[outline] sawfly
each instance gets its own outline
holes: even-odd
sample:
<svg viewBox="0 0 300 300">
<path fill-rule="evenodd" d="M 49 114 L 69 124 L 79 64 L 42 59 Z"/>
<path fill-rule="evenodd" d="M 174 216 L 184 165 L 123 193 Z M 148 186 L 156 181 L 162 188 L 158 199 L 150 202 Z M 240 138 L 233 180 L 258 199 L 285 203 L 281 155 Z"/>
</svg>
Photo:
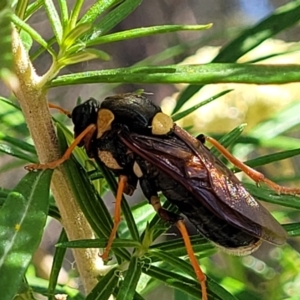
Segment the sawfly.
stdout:
<svg viewBox="0 0 300 300">
<path fill-rule="evenodd" d="M 202 299 L 207 300 L 205 277 L 194 255 L 187 231 L 180 215 L 167 211 L 161 206 L 158 193 L 162 192 L 166 199 L 176 206 L 180 213 L 184 214 L 195 227 L 200 234 L 225 251 L 237 255 L 247 255 L 258 249 L 263 240 L 278 245 L 285 244 L 287 233 L 265 208 L 249 193 L 237 178 L 205 145 L 206 140 L 217 148 L 226 158 L 258 183 L 263 183 L 279 193 L 299 194 L 300 190 L 282 187 L 267 179 L 260 173 L 247 166 L 238 160 L 213 138 L 202 135 L 195 138 L 173 122 L 172 118 L 162 112 L 160 107 L 151 102 L 144 94 L 131 93 L 109 96 L 101 104 L 92 98 L 74 108 L 71 115 L 62 110 L 71 117 L 74 124 L 74 141 L 60 160 L 49 163 L 26 166 L 28 170 L 54 168 L 68 159 L 76 146 L 83 146 L 88 156 L 103 164 L 113 172 L 119 179 L 115 212 L 114 225 L 105 250 L 102 257 L 107 260 L 120 220 L 120 207 L 122 194 L 132 195 L 139 182 L 145 196 L 158 214 L 163 220 L 176 224 L 182 234 L 189 256 L 202 290 Z"/>
</svg>

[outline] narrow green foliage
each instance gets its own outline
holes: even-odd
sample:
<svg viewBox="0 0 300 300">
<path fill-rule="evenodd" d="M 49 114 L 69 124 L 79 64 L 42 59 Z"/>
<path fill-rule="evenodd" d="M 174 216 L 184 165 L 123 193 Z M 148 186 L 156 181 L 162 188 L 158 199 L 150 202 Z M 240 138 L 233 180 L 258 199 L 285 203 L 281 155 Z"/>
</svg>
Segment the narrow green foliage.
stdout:
<svg viewBox="0 0 300 300">
<path fill-rule="evenodd" d="M 250 83 L 269 84 L 295 82 L 300 81 L 300 69 L 299 65 L 284 65 L 280 66 L 274 65 L 257 65 L 235 64 L 224 64 L 186 65 L 174 65 L 154 67 L 139 67 L 112 69 L 97 71 L 92 71 L 60 76 L 53 80 L 48 86 L 51 87 L 88 83 L 121 83 L 119 82 L 128 83 L 134 82 L 139 83 L 190 83 L 197 84 L 220 83 L 228 83 L 232 82 L 239 83 Z M 283 72 L 286 76 L 281 76 Z"/>
<path fill-rule="evenodd" d="M 17 186 L 8 196 L 3 206 L 0 211 L 0 258 L 0 285 L 3 300 L 11 300 L 17 292 L 20 284 L 33 255 L 39 244 L 42 237 L 48 211 L 49 189 L 52 171 L 48 170 L 35 173 L 28 173 L 20 182 Z"/>
<path fill-rule="evenodd" d="M 199 108 L 207 104 L 232 91 L 233 90 L 225 90 L 211 97 L 206 100 L 204 100 L 188 109 L 187 109 L 184 111 L 171 116 L 174 121 L 175 122 L 187 116 L 195 111 Z"/>
<path fill-rule="evenodd" d="M 44 0 L 37 0 L 29 5 L 28 6 L 26 11 L 25 18 L 27 20 L 29 18 L 35 13 L 43 6 L 44 2 Z M 23 2 L 23 0 L 19 0 L 19 2 Z"/>
<path fill-rule="evenodd" d="M 0 152 L 4 153 L 9 155 L 23 160 L 28 162 L 35 163 L 37 162 L 37 157 L 35 156 L 29 155 L 23 151 L 21 150 L 22 151 L 18 150 L 21 148 L 18 146 L 11 145 L 7 144 L 4 144 L 0 143 Z M 19 144 L 21 144 L 20 142 Z"/>
<path fill-rule="evenodd" d="M 244 31 L 238 36 L 222 48 L 217 56 L 211 61 L 214 63 L 221 63 L 219 62 L 227 63 L 236 61 L 239 58 L 244 55 L 267 39 L 292 26 L 299 21 L 300 5 L 300 0 L 292 1 L 276 10 L 268 17 L 257 24 Z M 202 83 L 199 85 L 193 85 L 189 86 L 182 92 L 177 101 L 177 105 L 175 108 L 173 113 L 177 112 L 178 108 L 190 98 L 203 87 Z"/>
<path fill-rule="evenodd" d="M 62 46 L 66 48 L 66 49 L 68 48 L 75 43 L 77 39 L 92 28 L 92 26 L 91 24 L 83 23 L 84 24 L 80 24 L 72 29 L 70 32 L 68 32 L 65 38 Z"/>
<path fill-rule="evenodd" d="M 253 168 L 271 163 L 293 157 L 300 154 L 300 149 L 294 149 L 296 150 L 291 150 L 287 151 L 279 152 L 263 156 L 261 156 L 257 158 L 246 161 L 246 162 L 244 163 Z M 235 172 L 239 171 L 238 170 L 236 167 L 232 170 Z"/>
<path fill-rule="evenodd" d="M 113 42 L 122 41 L 130 39 L 139 38 L 152 35 L 181 31 L 196 31 L 208 29 L 211 27 L 211 23 L 206 25 L 172 25 L 154 26 L 142 28 L 132 29 L 111 34 L 102 36 L 86 42 L 86 46 L 90 46 Z"/>
<path fill-rule="evenodd" d="M 85 49 L 83 51 L 69 55 L 68 56 L 64 58 L 64 57 L 59 60 L 59 64 L 64 65 L 69 65 L 78 63 L 94 59 L 100 59 L 106 61 L 110 59 L 110 56 L 106 53 L 104 51 L 93 49 Z"/>
<path fill-rule="evenodd" d="M 60 18 L 52 0 L 45 0 L 44 2 L 44 6 L 46 10 L 52 29 L 55 35 L 57 41 L 59 45 L 62 43 L 63 34 L 63 30 Z"/>
<path fill-rule="evenodd" d="M 11 23 L 12 12 L 10 7 L 8 1 L 3 1 L 0 6 L 0 24 L 1 32 L 0 47 L 1 51 L 0 62 L 0 78 L 8 83 L 12 77 L 13 67 L 13 59 L 11 51 L 11 32 L 12 28 Z"/>
<path fill-rule="evenodd" d="M 99 36 L 104 34 L 109 31 L 113 28 L 123 20 L 131 13 L 141 4 L 142 0 L 125 0 L 121 2 L 119 1 L 114 1 L 115 3 L 121 3 L 117 6 L 115 7 L 97 23 L 94 24 L 93 31 L 89 39 L 93 40 Z M 108 1 L 106 6 L 107 10 L 111 5 L 111 1 Z"/>
<path fill-rule="evenodd" d="M 80 18 L 79 24 L 84 23 L 92 23 L 103 13 L 109 9 L 114 5 L 118 5 L 116 4 L 120 1 L 112 0 L 99 0 L 93 4 L 84 15 L 81 19 Z"/>
<path fill-rule="evenodd" d="M 60 242 L 55 246 L 61 248 L 104 248 L 107 244 L 107 239 L 105 238 L 99 238 L 101 239 L 85 240 L 81 240 L 62 242 Z M 116 238 L 113 243 L 112 247 L 113 249 L 120 248 L 130 247 L 137 248 L 137 249 L 141 247 L 141 245 L 138 241 L 126 239 Z"/>
<path fill-rule="evenodd" d="M 26 23 L 22 20 L 17 17 L 18 16 L 12 15 L 12 22 L 17 26 L 29 34 L 32 38 L 34 40 L 38 43 L 45 49 L 54 57 L 55 57 L 55 53 L 53 49 L 51 47 L 42 37 L 39 33 Z"/>
<path fill-rule="evenodd" d="M 279 205 L 291 208 L 300 209 L 300 205 L 299 196 L 288 195 L 282 194 L 280 195 L 276 193 L 276 192 L 266 188 L 260 187 L 258 187 L 252 184 L 244 183 L 245 186 L 250 193 L 256 198 L 260 200 L 261 200 L 275 204 L 279 204 Z"/>
<path fill-rule="evenodd" d="M 185 256 L 187 255 L 185 246 L 183 241 L 181 237 L 180 237 L 160 243 L 152 245 L 150 248 L 149 253 L 151 254 L 153 249 L 155 252 L 157 249 L 161 252 L 165 252 L 173 256 L 179 257 L 180 256 Z M 197 235 L 193 236 L 191 236 L 191 241 L 193 245 L 193 248 L 196 254 L 197 253 L 202 254 L 207 252 L 208 251 L 215 251 L 215 246 L 212 245 L 209 241 L 202 237 Z"/>
<path fill-rule="evenodd" d="M 283 224 L 284 229 L 288 232 L 289 236 L 300 236 L 300 224 L 299 222 L 297 223 L 287 224 Z"/>
<path fill-rule="evenodd" d="M 117 295 L 116 300 L 131 299 L 133 299 L 138 281 L 141 275 L 142 271 L 142 265 L 140 261 L 139 263 L 139 258 L 135 256 L 132 256 L 125 276 L 123 282 L 122 282 Z"/>
<path fill-rule="evenodd" d="M 100 279 L 98 283 L 91 292 L 86 298 L 86 300 L 105 300 L 109 299 L 113 292 L 120 278 L 120 273 L 116 268 L 112 268 L 107 274 Z"/>
<path fill-rule="evenodd" d="M 300 5 L 300 1 L 296 0 L 288 3 L 274 11 L 271 15 L 264 19 L 262 21 L 241 33 L 238 37 L 224 47 L 222 49 L 219 54 L 215 57 L 214 62 L 231 62 L 235 61 L 242 56 L 267 39 L 290 27 L 299 21 Z"/>
<path fill-rule="evenodd" d="M 18 1 L 16 6 L 15 13 L 20 19 L 24 19 L 26 10 L 28 6 L 29 2 L 28 0 L 24 0 L 22 1 Z"/>
<path fill-rule="evenodd" d="M 58 2 L 60 10 L 61 18 L 62 28 L 63 32 L 66 32 L 68 24 L 69 18 L 69 14 L 68 9 L 67 2 L 63 0 L 58 0 Z"/>
<path fill-rule="evenodd" d="M 48 292 L 48 299 L 51 300 L 53 299 L 53 295 L 55 294 L 55 290 L 57 283 L 59 274 L 62 267 L 63 262 L 66 250 L 65 248 L 59 248 L 61 249 L 56 249 L 54 256 L 50 275 L 49 279 Z M 63 228 L 59 238 L 58 243 L 62 243 L 67 241 L 68 239 L 66 235 L 66 233 Z"/>
<path fill-rule="evenodd" d="M 221 137 L 218 141 L 221 144 L 226 148 L 227 148 L 232 145 L 236 142 L 243 132 L 243 131 L 246 126 L 246 124 L 241 124 L 228 133 L 227 133 Z M 219 151 L 213 147 L 210 150 L 212 154 L 221 157 L 221 155 Z"/>
<path fill-rule="evenodd" d="M 0 133 L 0 140 L 1 140 L 10 144 L 13 146 L 15 146 L 16 151 L 20 151 L 20 149 L 21 149 L 30 153 L 31 154 L 36 155 L 36 151 L 33 145 L 20 140 L 13 137 L 11 137 L 2 133 Z"/>
<path fill-rule="evenodd" d="M 82 6 L 84 2 L 84 0 L 77 0 L 72 10 L 70 16 L 69 27 L 71 30 L 76 27 L 75 26 L 78 20 L 78 17 L 80 13 Z"/>
</svg>

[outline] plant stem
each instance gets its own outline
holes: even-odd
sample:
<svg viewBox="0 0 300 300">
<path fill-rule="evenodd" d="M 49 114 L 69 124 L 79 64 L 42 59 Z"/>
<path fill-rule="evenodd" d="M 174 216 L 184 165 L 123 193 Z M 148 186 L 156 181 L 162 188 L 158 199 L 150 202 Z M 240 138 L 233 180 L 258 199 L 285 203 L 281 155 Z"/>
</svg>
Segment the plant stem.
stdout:
<svg viewBox="0 0 300 300">
<path fill-rule="evenodd" d="M 11 84 L 11 89 L 18 99 L 32 137 L 35 144 L 38 155 L 41 162 L 49 162 L 58 159 L 60 156 L 56 135 L 48 108 L 47 102 L 46 91 L 41 86 L 41 78 L 36 73 L 33 67 L 26 51 L 16 30 L 13 30 L 12 45 L 16 75 L 19 82 L 18 84 Z M 69 187 L 68 180 L 63 166 L 59 166 L 53 173 L 51 188 L 56 200 L 62 219 L 62 223 L 67 233 L 69 240 L 86 239 L 95 237 L 92 230 L 75 200 L 75 196 Z M 84 286 L 86 293 L 90 292 L 97 282 L 96 276 L 99 274 L 97 265 L 101 266 L 102 262 L 99 257 L 96 249 L 73 249 L 76 264 Z"/>
</svg>

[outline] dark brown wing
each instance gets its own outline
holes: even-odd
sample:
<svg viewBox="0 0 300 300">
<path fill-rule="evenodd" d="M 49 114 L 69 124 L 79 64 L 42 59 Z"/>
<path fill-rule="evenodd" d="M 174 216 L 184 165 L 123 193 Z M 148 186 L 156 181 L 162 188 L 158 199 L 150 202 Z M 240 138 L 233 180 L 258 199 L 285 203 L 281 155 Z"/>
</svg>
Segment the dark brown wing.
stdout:
<svg viewBox="0 0 300 300">
<path fill-rule="evenodd" d="M 120 132 L 120 137 L 122 141 L 129 149 L 161 170 L 183 185 L 199 201 L 199 205 L 203 205 L 216 215 L 230 224 L 237 227 L 250 234 L 275 244 L 283 244 L 286 239 L 286 233 L 281 226 L 264 207 L 251 196 L 232 172 L 200 142 L 194 138 L 181 128 L 175 125 L 174 132 L 170 136 L 166 137 L 145 136 L 124 131 Z"/>
</svg>

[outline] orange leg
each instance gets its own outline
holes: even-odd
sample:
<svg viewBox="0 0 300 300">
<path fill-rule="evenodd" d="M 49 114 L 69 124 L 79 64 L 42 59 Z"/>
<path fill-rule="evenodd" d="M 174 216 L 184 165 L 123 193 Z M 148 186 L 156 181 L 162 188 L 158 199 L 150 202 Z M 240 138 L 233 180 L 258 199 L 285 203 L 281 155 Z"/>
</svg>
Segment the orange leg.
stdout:
<svg viewBox="0 0 300 300">
<path fill-rule="evenodd" d="M 66 115 L 70 118 L 71 118 L 71 113 L 68 111 L 57 105 L 52 103 L 48 103 L 48 107 L 51 108 L 59 110 L 61 112 Z"/>
<path fill-rule="evenodd" d="M 193 267 L 198 280 L 201 286 L 202 296 L 202 300 L 206 300 L 208 299 L 207 295 L 206 284 L 206 277 L 204 273 L 203 273 L 195 256 L 190 239 L 185 225 L 182 220 L 176 221 L 176 225 L 180 232 L 184 241 L 185 247 L 187 251 L 191 264 Z"/>
<path fill-rule="evenodd" d="M 114 217 L 114 223 L 113 228 L 111 232 L 105 249 L 103 254 L 101 256 L 103 260 L 107 260 L 109 255 L 109 252 L 111 248 L 113 241 L 115 238 L 118 227 L 121 220 L 121 206 L 122 196 L 127 184 L 127 177 L 122 175 L 119 178 L 118 188 L 116 198 L 115 208 Z"/>
<path fill-rule="evenodd" d="M 176 225 L 180 232 L 183 238 L 184 242 L 191 264 L 193 267 L 199 283 L 200 283 L 202 294 L 202 300 L 208 300 L 207 296 L 206 283 L 206 277 L 202 271 L 195 256 L 189 236 L 186 227 L 181 219 L 178 220 L 178 216 L 173 213 L 169 212 L 161 207 L 160 199 L 156 196 L 152 196 L 150 200 L 150 204 L 153 206 L 154 210 L 158 213 L 160 217 L 166 221 L 170 222 L 174 222 L 175 219 L 176 221 Z"/>
<path fill-rule="evenodd" d="M 78 144 L 83 140 L 85 141 L 85 146 L 88 147 L 90 143 L 91 139 L 94 134 L 96 130 L 96 126 L 95 124 L 91 124 L 79 135 L 76 138 L 66 151 L 63 156 L 59 159 L 51 162 L 50 163 L 38 164 L 32 164 L 25 166 L 25 169 L 30 171 L 34 170 L 43 169 L 54 169 L 68 159 L 69 159 L 73 151 Z"/>
<path fill-rule="evenodd" d="M 227 159 L 238 168 L 246 174 L 257 183 L 264 183 L 279 194 L 281 193 L 286 194 L 300 194 L 300 189 L 296 188 L 283 187 L 268 179 L 261 173 L 257 171 L 246 165 L 235 157 L 224 147 L 217 141 L 213 138 L 211 137 L 205 136 L 206 141 L 207 141 L 213 145 L 218 151 L 222 153 L 225 158 Z"/>
</svg>

